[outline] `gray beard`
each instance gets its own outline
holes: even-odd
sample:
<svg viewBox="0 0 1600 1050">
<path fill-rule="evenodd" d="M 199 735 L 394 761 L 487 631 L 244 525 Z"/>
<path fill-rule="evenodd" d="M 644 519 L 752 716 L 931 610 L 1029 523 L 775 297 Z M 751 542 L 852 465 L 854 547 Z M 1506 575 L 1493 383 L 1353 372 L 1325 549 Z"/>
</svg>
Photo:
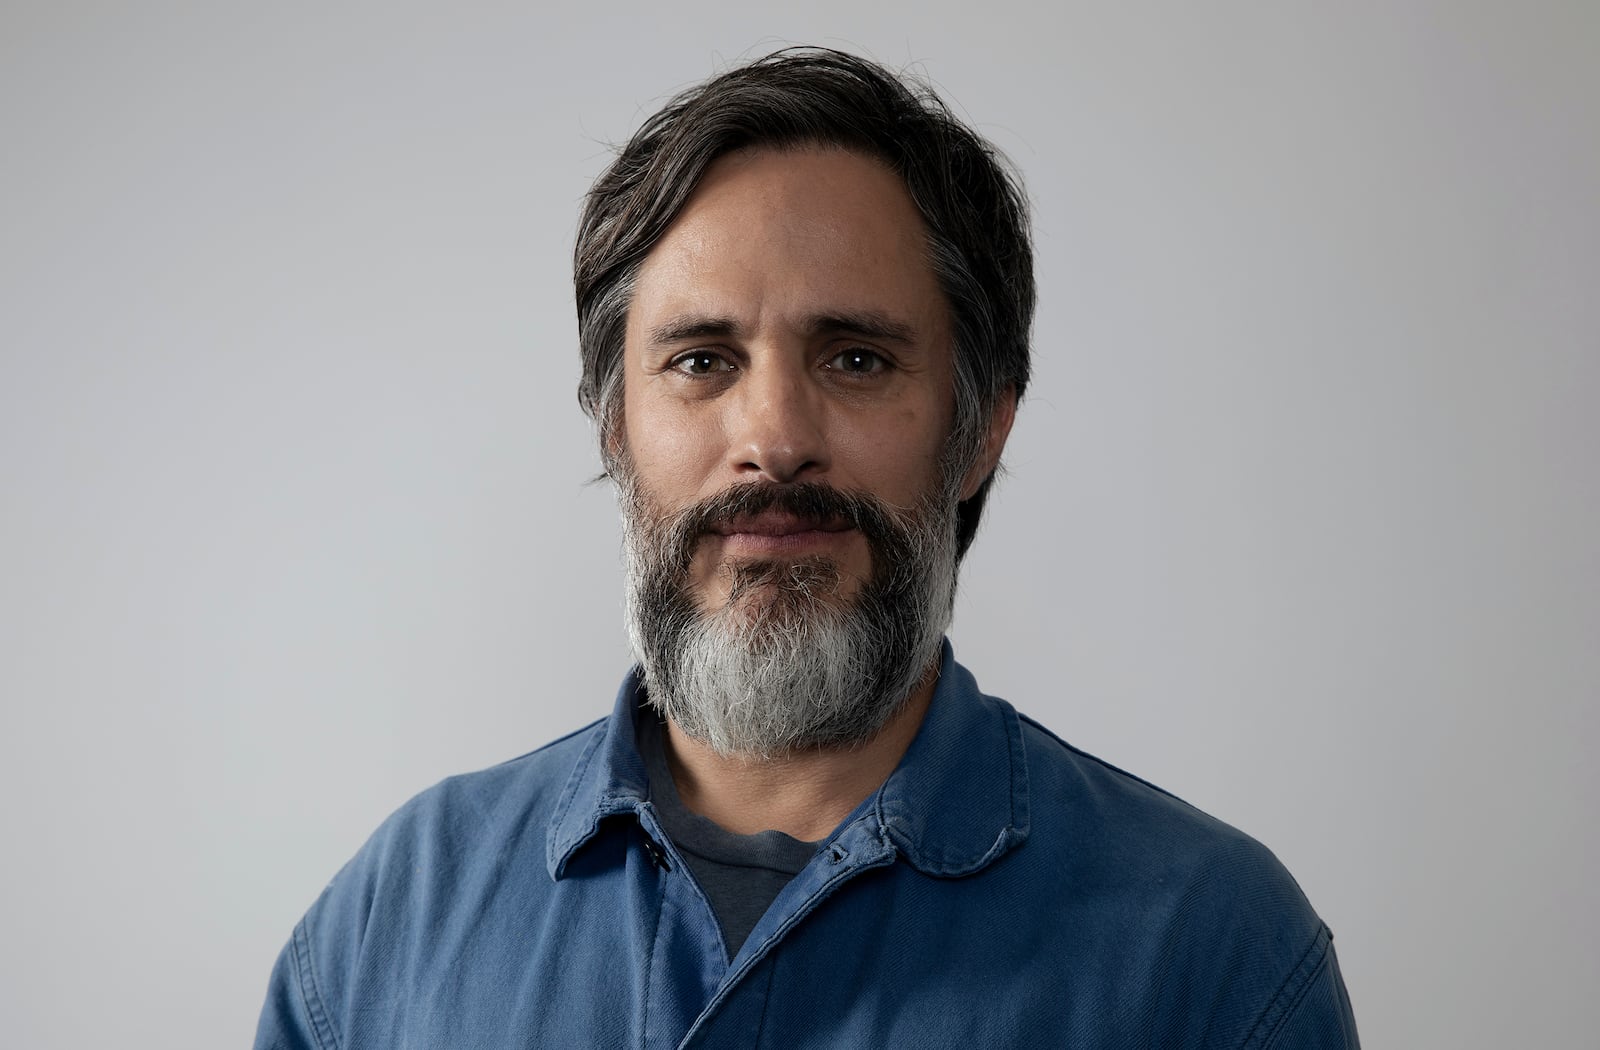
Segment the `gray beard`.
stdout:
<svg viewBox="0 0 1600 1050">
<path fill-rule="evenodd" d="M 642 669 L 648 702 L 685 733 L 723 755 L 770 757 L 806 750 L 850 748 L 872 739 L 903 706 L 933 668 L 952 613 L 957 571 L 955 493 L 941 492 L 910 511 L 898 511 L 874 497 L 817 484 L 745 483 L 668 517 L 654 513 L 626 471 L 618 475 L 628 564 L 627 621 L 631 648 Z M 716 610 L 703 610 L 689 585 L 690 566 L 702 536 L 717 522 L 775 507 L 805 516 L 846 518 L 867 537 L 872 569 L 853 599 L 839 597 L 840 570 L 830 559 L 727 562 L 718 568 L 729 580 L 729 598 Z"/>
</svg>

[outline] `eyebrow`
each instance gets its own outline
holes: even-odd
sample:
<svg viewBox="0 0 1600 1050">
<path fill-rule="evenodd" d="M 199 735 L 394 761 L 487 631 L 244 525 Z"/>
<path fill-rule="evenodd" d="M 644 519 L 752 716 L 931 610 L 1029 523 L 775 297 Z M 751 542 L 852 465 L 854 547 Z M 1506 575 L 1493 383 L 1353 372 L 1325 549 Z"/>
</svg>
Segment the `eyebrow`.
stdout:
<svg viewBox="0 0 1600 1050">
<path fill-rule="evenodd" d="M 913 326 L 875 310 L 835 311 L 810 317 L 805 324 L 807 335 L 816 336 L 840 334 L 854 335 L 904 344 L 915 343 L 917 333 Z M 738 338 L 744 335 L 744 328 L 734 318 L 683 313 L 651 328 L 649 332 L 650 345 L 661 346 L 699 339 Z"/>
<path fill-rule="evenodd" d="M 649 343 L 657 346 L 693 340 L 711 338 L 738 337 L 742 332 L 741 326 L 732 318 L 685 314 L 674 317 L 651 328 L 649 332 Z"/>
<path fill-rule="evenodd" d="M 881 312 L 868 310 L 834 313 L 813 317 L 809 325 L 810 335 L 849 334 L 904 344 L 915 343 L 916 331 L 912 325 L 895 319 Z"/>
</svg>

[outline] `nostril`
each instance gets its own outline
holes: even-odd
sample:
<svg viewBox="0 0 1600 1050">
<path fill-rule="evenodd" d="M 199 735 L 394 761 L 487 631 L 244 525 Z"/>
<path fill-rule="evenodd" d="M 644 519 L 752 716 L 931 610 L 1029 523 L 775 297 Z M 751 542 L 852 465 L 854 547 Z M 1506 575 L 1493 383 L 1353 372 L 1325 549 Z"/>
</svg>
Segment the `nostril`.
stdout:
<svg viewBox="0 0 1600 1050">
<path fill-rule="evenodd" d="M 800 380 L 776 375 L 753 364 L 749 371 L 744 398 L 730 402 L 728 460 L 739 473 L 757 473 L 776 483 L 792 482 L 826 469 L 828 460 L 827 409 L 809 394 Z"/>
<path fill-rule="evenodd" d="M 749 448 L 736 466 L 738 471 L 761 473 L 769 480 L 778 483 L 789 483 L 814 475 L 824 469 L 822 461 L 804 452 L 797 452 L 789 448 L 776 448 L 765 451 Z"/>
</svg>

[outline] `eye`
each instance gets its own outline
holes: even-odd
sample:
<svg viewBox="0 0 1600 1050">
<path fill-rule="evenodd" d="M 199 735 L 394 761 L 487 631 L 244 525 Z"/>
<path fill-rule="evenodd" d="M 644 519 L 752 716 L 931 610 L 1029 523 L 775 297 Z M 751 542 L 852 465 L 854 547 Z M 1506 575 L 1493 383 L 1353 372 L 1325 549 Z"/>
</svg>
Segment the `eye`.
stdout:
<svg viewBox="0 0 1600 1050">
<path fill-rule="evenodd" d="M 885 371 L 889 366 L 884 357 L 875 351 L 864 347 L 851 347 L 833 356 L 826 364 L 829 369 L 852 376 L 871 376 Z"/>
<path fill-rule="evenodd" d="M 672 362 L 670 368 L 688 376 L 704 376 L 733 370 L 732 364 L 715 352 L 708 350 L 695 350 L 681 355 Z"/>
</svg>

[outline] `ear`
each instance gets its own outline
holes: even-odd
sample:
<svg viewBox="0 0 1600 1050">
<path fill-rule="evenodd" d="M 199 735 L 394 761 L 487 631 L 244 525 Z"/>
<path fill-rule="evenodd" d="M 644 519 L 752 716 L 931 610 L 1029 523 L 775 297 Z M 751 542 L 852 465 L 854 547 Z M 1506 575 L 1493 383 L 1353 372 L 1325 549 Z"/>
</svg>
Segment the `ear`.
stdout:
<svg viewBox="0 0 1600 1050">
<path fill-rule="evenodd" d="M 964 501 L 972 498 L 987 479 L 993 474 L 999 463 L 1014 420 L 1017 403 L 1015 387 L 1008 385 L 997 395 L 982 448 L 963 479 L 960 499 Z"/>
</svg>

